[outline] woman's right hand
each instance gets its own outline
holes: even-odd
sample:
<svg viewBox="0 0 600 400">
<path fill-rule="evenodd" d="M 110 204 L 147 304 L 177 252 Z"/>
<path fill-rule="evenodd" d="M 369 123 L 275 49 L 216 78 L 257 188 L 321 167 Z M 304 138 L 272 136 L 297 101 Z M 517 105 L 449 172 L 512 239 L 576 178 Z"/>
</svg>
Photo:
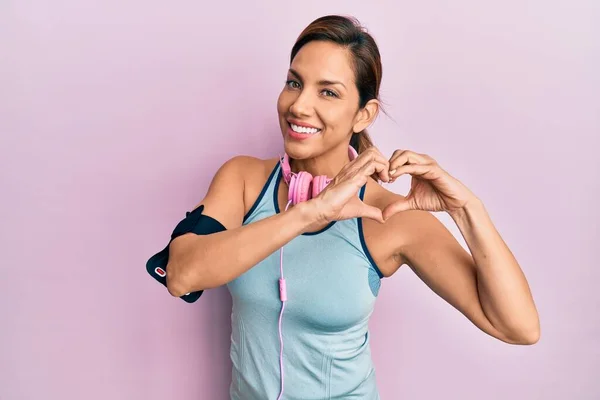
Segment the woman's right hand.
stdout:
<svg viewBox="0 0 600 400">
<path fill-rule="evenodd" d="M 353 160 L 344 166 L 338 174 L 316 198 L 307 201 L 313 205 L 316 214 L 317 224 L 324 224 L 334 221 L 362 217 L 373 219 L 379 222 L 384 223 L 381 209 L 368 205 L 361 201 L 357 194 L 361 187 L 366 184 L 371 175 L 377 173 L 381 181 L 390 182 L 389 169 L 389 162 L 376 147 L 370 147 Z"/>
</svg>

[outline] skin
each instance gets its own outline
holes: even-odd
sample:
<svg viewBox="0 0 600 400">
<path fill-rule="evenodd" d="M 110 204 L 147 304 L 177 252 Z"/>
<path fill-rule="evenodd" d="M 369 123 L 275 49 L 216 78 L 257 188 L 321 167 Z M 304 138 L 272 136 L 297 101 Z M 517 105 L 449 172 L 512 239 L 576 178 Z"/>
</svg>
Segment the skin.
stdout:
<svg viewBox="0 0 600 400">
<path fill-rule="evenodd" d="M 350 56 L 346 49 L 329 42 L 310 42 L 299 51 L 290 66 L 292 70 L 276 104 L 285 150 L 290 157 L 292 171 L 308 170 L 313 176 L 326 175 L 334 179 L 315 199 L 300 203 L 286 211 L 245 226 L 241 222 L 258 197 L 269 175 L 279 159 L 264 160 L 247 156 L 239 156 L 225 163 L 216 174 L 204 199 L 205 213 L 223 223 L 228 230 L 210 235 L 183 234 L 171 243 L 167 280 L 169 292 L 174 296 L 219 286 L 237 277 L 299 234 L 320 229 L 333 220 L 363 217 L 363 230 L 367 247 L 385 277 L 390 277 L 405 264 L 432 290 L 463 314 L 482 331 L 504 342 L 514 344 L 534 344 L 540 337 L 539 317 L 526 279 L 517 261 L 497 231 L 482 202 L 466 187 L 447 172 L 430 156 L 405 149 L 395 150 L 388 160 L 376 147 L 368 149 L 352 162 L 348 156 L 348 146 L 352 133 L 361 131 L 371 125 L 379 110 L 379 103 L 373 98 L 361 109 Z M 405 196 L 391 192 L 370 177 L 376 173 L 382 182 L 390 182 L 405 174 L 411 175 L 411 191 Z M 299 142 L 288 134 L 288 118 L 322 129 L 319 133 Z M 432 212 L 447 212 L 457 225 L 470 251 L 466 251 Z M 286 210 L 288 185 L 281 181 L 278 194 L 279 209 Z M 366 183 L 364 203 L 355 194 Z"/>
<path fill-rule="evenodd" d="M 363 109 L 359 109 L 359 95 L 354 79 L 349 52 L 334 43 L 313 41 L 306 44 L 298 53 L 290 66 L 284 87 L 277 102 L 277 110 L 286 153 L 294 160 L 291 164 L 294 172 L 304 170 L 314 175 L 325 175 L 334 177 L 348 161 L 347 149 L 351 134 L 365 129 L 375 118 L 379 108 L 378 100 L 371 100 Z M 291 118 L 307 123 L 323 130 L 309 139 L 301 141 L 291 139 L 287 133 L 289 125 L 287 121 Z M 328 85 L 319 84 L 320 81 L 340 82 Z"/>
<path fill-rule="evenodd" d="M 368 179 L 364 204 L 369 210 L 362 210 L 363 226 L 366 243 L 375 261 L 385 277 L 390 277 L 403 265 L 407 265 L 436 293 L 464 315 L 481 330 L 498 339 L 510 344 L 534 344 L 540 339 L 539 318 L 525 277 L 518 263 L 496 230 L 481 201 L 459 182 L 443 171 L 431 157 L 408 150 L 396 150 L 388 161 L 377 149 L 371 149 L 374 168 L 383 182 L 390 182 L 406 172 L 414 176 L 435 175 L 436 185 L 447 184 L 446 189 L 457 193 L 435 196 L 438 190 L 424 179 L 413 179 L 413 197 L 409 199 L 386 189 L 372 179 Z M 314 175 L 337 176 L 349 162 L 347 148 L 351 135 L 368 127 L 378 114 L 379 106 L 378 100 L 370 100 L 364 108 L 359 109 L 359 96 L 349 53 L 343 47 L 327 42 L 310 42 L 301 49 L 291 64 L 286 83 L 276 104 L 285 150 L 292 160 L 292 171 L 307 171 Z M 256 173 L 246 188 L 246 213 L 253 203 L 278 159 L 262 160 L 261 172 Z M 471 252 L 467 252 L 441 222 L 428 211 L 447 211 L 457 224 Z M 308 139 L 299 141 L 288 135 L 289 118 L 323 129 Z M 287 186 L 281 183 L 278 192 L 280 209 L 284 210 L 287 203 Z M 329 222 L 325 220 L 311 228 L 318 230 Z M 340 82 L 331 85 L 322 81 Z"/>
</svg>

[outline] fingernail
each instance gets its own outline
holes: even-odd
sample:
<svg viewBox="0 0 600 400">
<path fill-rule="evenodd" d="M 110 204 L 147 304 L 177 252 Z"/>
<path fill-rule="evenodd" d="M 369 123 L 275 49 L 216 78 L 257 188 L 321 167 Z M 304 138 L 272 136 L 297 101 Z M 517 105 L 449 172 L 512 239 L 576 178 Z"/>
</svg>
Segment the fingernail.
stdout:
<svg viewBox="0 0 600 400">
<path fill-rule="evenodd" d="M 396 169 L 392 170 L 391 171 L 390 169 L 389 174 L 392 175 L 396 172 Z"/>
</svg>

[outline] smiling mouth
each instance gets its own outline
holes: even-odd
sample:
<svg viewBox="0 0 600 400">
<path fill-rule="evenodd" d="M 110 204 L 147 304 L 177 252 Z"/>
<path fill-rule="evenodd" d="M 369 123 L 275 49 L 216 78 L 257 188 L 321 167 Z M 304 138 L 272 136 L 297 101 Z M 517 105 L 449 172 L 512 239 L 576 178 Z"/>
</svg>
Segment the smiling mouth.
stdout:
<svg viewBox="0 0 600 400">
<path fill-rule="evenodd" d="M 305 127 L 301 126 L 291 123 L 287 122 L 292 131 L 299 134 L 310 135 L 318 133 L 322 130 L 322 129 Z"/>
</svg>

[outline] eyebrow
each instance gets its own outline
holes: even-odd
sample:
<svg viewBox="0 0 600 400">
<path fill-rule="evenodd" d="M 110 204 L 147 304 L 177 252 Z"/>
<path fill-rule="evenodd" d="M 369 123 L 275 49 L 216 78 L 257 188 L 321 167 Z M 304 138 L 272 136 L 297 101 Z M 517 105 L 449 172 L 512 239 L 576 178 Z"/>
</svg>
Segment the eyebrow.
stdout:
<svg viewBox="0 0 600 400">
<path fill-rule="evenodd" d="M 321 80 L 317 83 L 320 85 L 326 86 L 327 85 L 334 85 L 338 84 L 342 86 L 346 89 L 347 89 L 345 85 L 341 82 L 339 81 L 325 80 Z M 301 81 L 303 80 L 301 76 L 298 72 L 291 68 L 290 67 L 289 72 L 294 75 Z"/>
</svg>

